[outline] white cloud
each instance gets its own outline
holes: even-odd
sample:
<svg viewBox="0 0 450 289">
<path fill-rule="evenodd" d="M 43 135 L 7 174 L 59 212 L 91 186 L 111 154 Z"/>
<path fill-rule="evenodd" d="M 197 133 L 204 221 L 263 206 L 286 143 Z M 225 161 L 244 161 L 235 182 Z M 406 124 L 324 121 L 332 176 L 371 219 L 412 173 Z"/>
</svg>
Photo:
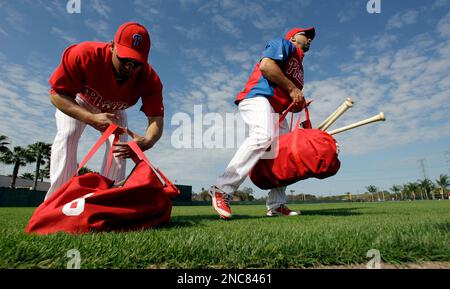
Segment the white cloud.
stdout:
<svg viewBox="0 0 450 289">
<path fill-rule="evenodd" d="M 200 0 L 179 0 L 181 8 L 186 9 L 186 8 L 190 8 L 194 6 L 195 8 L 200 2 Z"/>
<path fill-rule="evenodd" d="M 236 47 L 227 46 L 223 48 L 224 56 L 225 60 L 229 62 L 233 62 L 237 64 L 243 68 L 244 69 L 248 70 L 255 65 L 255 64 L 260 56 L 249 49 L 240 49 Z"/>
<path fill-rule="evenodd" d="M 27 34 L 28 32 L 26 26 L 26 22 L 24 14 L 21 13 L 14 8 L 6 6 L 5 10 L 7 15 L 5 19 L 8 24 L 9 24 L 10 28 L 18 31 L 22 33 Z"/>
<path fill-rule="evenodd" d="M 406 25 L 409 25 L 414 24 L 417 22 L 417 18 L 419 14 L 419 12 L 414 10 L 409 10 L 409 11 L 397 13 L 392 17 L 389 20 L 387 24 L 387 29 L 392 29 L 401 28 Z"/>
<path fill-rule="evenodd" d="M 450 12 L 449 12 L 438 22 L 437 27 L 437 29 L 441 37 L 446 38 L 450 38 Z"/>
<path fill-rule="evenodd" d="M 66 17 L 68 17 L 70 14 L 67 13 L 66 7 L 67 1 L 53 0 L 27 0 L 28 5 L 31 5 L 41 7 L 45 9 L 48 13 L 57 18 Z"/>
<path fill-rule="evenodd" d="M 239 38 L 242 34 L 242 30 L 246 25 L 242 23 L 248 23 L 259 30 L 264 32 L 271 31 L 278 31 L 282 30 L 287 22 L 287 20 L 285 16 L 272 13 L 271 10 L 266 3 L 262 2 L 249 1 L 228 0 L 224 1 L 207 1 L 207 3 L 199 8 L 198 11 L 210 16 L 213 23 L 221 30 L 237 38 Z M 289 4 L 294 9 L 299 9 L 308 5 L 309 5 L 309 1 L 301 1 L 294 4 Z M 241 25 L 237 27 L 236 23 L 241 23 Z M 287 4 L 282 4 L 286 7 Z"/>
<path fill-rule="evenodd" d="M 217 14 L 212 17 L 212 21 L 218 28 L 220 30 L 226 33 L 235 38 L 239 38 L 241 35 L 241 30 L 236 26 L 234 21 L 221 15 Z"/>
<path fill-rule="evenodd" d="M 52 27 L 51 30 L 51 32 L 55 34 L 67 42 L 72 44 L 78 42 L 77 38 L 70 35 L 66 32 L 56 27 Z"/>
<path fill-rule="evenodd" d="M 241 17 L 238 19 L 245 20 L 250 20 L 254 27 L 261 30 L 279 30 L 283 28 L 287 22 L 287 18 L 281 15 L 274 15 L 268 8 L 263 6 L 265 4 L 262 2 L 247 2 L 246 4 L 239 6 L 239 4 L 235 10 Z"/>
<path fill-rule="evenodd" d="M 176 92 L 170 97 L 178 102 L 178 111 L 192 113 L 194 105 L 203 104 L 205 107 L 206 112 L 232 112 L 235 108 L 232 102 L 237 92 L 241 90 L 245 82 L 245 77 L 248 72 L 234 73 L 223 67 L 213 70 L 209 70 L 195 77 L 191 81 L 191 90 L 180 92 Z"/>
<path fill-rule="evenodd" d="M 311 109 L 317 124 L 333 111 L 347 97 L 352 97 L 356 104 L 332 127 L 336 128 L 374 115 L 381 111 L 385 112 L 387 119 L 386 123 L 379 123 L 356 129 L 336 136 L 341 143 L 344 152 L 348 154 L 360 154 L 426 140 L 438 140 L 450 137 L 450 119 L 441 111 L 450 111 L 450 78 L 448 78 L 450 50 L 442 50 L 440 46 L 429 45 L 431 36 L 427 33 L 409 41 L 404 47 L 397 50 L 382 50 L 376 55 L 365 54 L 366 57 L 360 57 L 351 64 L 342 66 L 342 76 L 307 83 L 305 87 L 306 93 L 316 100 Z M 418 49 L 418 38 L 428 42 L 423 49 Z M 360 43 L 374 43 L 379 36 L 375 36 Z M 445 47 L 450 44 L 448 40 L 441 45 Z M 355 54 L 360 53 L 356 49 Z"/>
<path fill-rule="evenodd" d="M 204 36 L 204 32 L 202 28 L 198 27 L 192 27 L 188 28 L 184 26 L 176 25 L 174 28 L 182 34 L 188 39 L 193 41 L 202 39 Z"/>
<path fill-rule="evenodd" d="M 450 5 L 450 1 L 446 0 L 437 0 L 433 3 L 432 7 L 433 9 L 440 8 L 447 6 L 449 6 Z"/>
<path fill-rule="evenodd" d="M 162 2 L 159 0 L 135 0 L 134 3 L 135 11 L 142 17 L 148 21 L 153 24 L 156 24 L 157 20 L 163 18 L 165 14 L 161 4 Z"/>
<path fill-rule="evenodd" d="M 363 41 L 360 37 L 355 37 L 350 44 L 350 48 L 354 50 L 354 56 L 353 54 L 354 59 L 359 60 L 365 57 L 368 57 L 369 54 L 373 55 L 374 48 L 378 52 L 382 52 L 393 48 L 396 43 L 397 45 L 397 36 L 392 34 L 386 33 L 381 33 L 373 36 L 371 41 Z"/>
<path fill-rule="evenodd" d="M 14 145 L 26 145 L 41 140 L 49 143 L 53 137 L 53 131 L 48 128 L 54 127 L 53 120 L 54 109 L 49 100 L 49 87 L 47 83 L 47 75 L 42 74 L 42 70 L 36 70 L 30 69 L 35 66 L 26 66 L 20 65 L 9 60 L 4 60 L 0 66 L 0 93 L 3 105 L 0 108 L 0 130 L 10 137 L 14 140 Z"/>
<path fill-rule="evenodd" d="M 98 0 L 94 0 L 91 2 L 93 6 L 92 6 L 95 11 L 100 15 L 105 18 L 108 19 L 111 12 L 111 7 L 110 7 L 103 2 L 105 1 Z"/>
<path fill-rule="evenodd" d="M 361 2 L 356 1 L 358 2 L 351 2 L 346 5 L 344 9 L 339 11 L 337 14 L 337 18 L 340 24 L 341 23 L 342 23 L 350 21 L 355 18 L 358 12 L 366 8 L 361 6 Z"/>
<path fill-rule="evenodd" d="M 102 38 L 102 41 L 107 41 L 111 39 L 112 40 L 114 36 L 114 35 L 110 33 L 110 28 L 108 22 L 107 22 L 103 20 L 98 20 L 88 19 L 84 21 L 85 25 L 93 30 L 96 34 Z"/>
<path fill-rule="evenodd" d="M 0 34 L 2 34 L 4 36 L 8 36 L 8 34 L 5 30 L 0 27 Z"/>
<path fill-rule="evenodd" d="M 134 0 L 134 10 L 138 16 L 142 18 L 142 22 L 139 18 L 137 21 L 142 23 L 148 30 L 150 35 L 151 41 L 151 48 L 161 52 L 166 52 L 167 50 L 168 44 L 165 40 L 167 36 L 163 34 L 163 28 L 161 25 L 162 22 L 167 21 L 168 17 L 161 0 Z M 151 53 L 150 56 L 151 59 Z"/>
<path fill-rule="evenodd" d="M 325 46 L 319 50 L 313 49 L 307 53 L 310 54 L 314 57 L 319 58 L 326 58 L 331 56 L 335 54 L 336 52 L 336 48 L 332 46 L 328 45 L 326 46 Z"/>
</svg>

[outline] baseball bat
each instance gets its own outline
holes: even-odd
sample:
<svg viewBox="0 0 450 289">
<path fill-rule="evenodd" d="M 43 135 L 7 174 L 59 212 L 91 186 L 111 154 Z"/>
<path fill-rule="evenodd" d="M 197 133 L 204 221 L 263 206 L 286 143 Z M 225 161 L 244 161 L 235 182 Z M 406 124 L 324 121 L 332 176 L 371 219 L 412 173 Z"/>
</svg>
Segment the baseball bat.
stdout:
<svg viewBox="0 0 450 289">
<path fill-rule="evenodd" d="M 332 135 L 345 131 L 353 129 L 357 127 L 361 126 L 375 122 L 380 121 L 385 121 L 385 117 L 383 112 L 380 112 L 380 113 L 370 118 L 351 124 L 328 132 L 328 134 Z"/>
<path fill-rule="evenodd" d="M 338 112 L 344 104 L 346 102 L 344 101 L 338 108 L 323 121 L 317 128 L 318 129 L 322 129 L 323 126 Z M 352 98 L 347 98 L 346 101 L 350 101 L 352 103 L 354 102 L 350 99 Z"/>
<path fill-rule="evenodd" d="M 336 120 L 350 108 L 353 106 L 353 101 L 349 98 L 347 98 L 341 106 L 334 112 L 330 116 L 324 123 L 319 126 L 319 129 L 326 131 Z"/>
</svg>

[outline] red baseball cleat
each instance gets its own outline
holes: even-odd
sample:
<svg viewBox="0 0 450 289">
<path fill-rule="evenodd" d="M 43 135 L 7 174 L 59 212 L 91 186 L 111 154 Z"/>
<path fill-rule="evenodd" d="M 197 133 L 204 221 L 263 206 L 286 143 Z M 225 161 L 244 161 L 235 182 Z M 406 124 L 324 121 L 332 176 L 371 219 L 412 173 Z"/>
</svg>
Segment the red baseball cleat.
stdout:
<svg viewBox="0 0 450 289">
<path fill-rule="evenodd" d="M 215 210 L 222 219 L 226 219 L 227 220 L 231 219 L 232 215 L 231 209 L 229 204 L 229 200 L 230 196 L 215 186 L 212 186 L 209 191 L 209 195 L 211 196 L 212 200 L 212 205 Z"/>
<path fill-rule="evenodd" d="M 270 209 L 268 210 L 266 215 L 270 217 L 277 216 L 296 216 L 301 215 L 301 212 L 299 211 L 295 211 L 291 210 L 285 205 L 280 205 L 279 207 L 272 209 Z"/>
</svg>

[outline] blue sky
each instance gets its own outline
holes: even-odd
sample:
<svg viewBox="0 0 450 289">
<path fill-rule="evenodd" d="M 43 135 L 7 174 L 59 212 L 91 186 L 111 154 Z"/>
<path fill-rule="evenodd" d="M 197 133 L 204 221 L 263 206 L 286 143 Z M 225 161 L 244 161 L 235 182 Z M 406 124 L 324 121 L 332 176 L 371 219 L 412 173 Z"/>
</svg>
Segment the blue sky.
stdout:
<svg viewBox="0 0 450 289">
<path fill-rule="evenodd" d="M 442 173 L 450 174 L 450 90 L 450 0 L 421 1 L 381 0 L 381 14 L 369 14 L 366 9 L 367 1 L 311 1 L 253 1 L 159 0 L 109 1 L 81 0 L 81 14 L 69 14 L 66 10 L 66 0 L 22 0 L 14 1 L 0 0 L 0 133 L 9 136 L 13 146 L 24 146 L 37 141 L 52 142 L 55 135 L 54 109 L 49 101 L 47 80 L 60 61 L 62 51 L 70 44 L 85 41 L 111 41 L 119 24 L 128 21 L 138 21 L 149 29 L 152 41 L 149 61 L 163 80 L 166 115 L 164 135 L 156 147 L 146 153 L 170 178 L 181 184 L 193 185 L 194 192 L 210 186 L 223 171 L 236 149 L 175 149 L 171 143 L 171 136 L 177 126 L 171 124 L 172 116 L 180 111 L 192 116 L 195 105 L 203 105 L 203 113 L 236 113 L 237 109 L 233 102 L 235 95 L 241 90 L 267 41 L 281 36 L 292 27 L 316 27 L 316 38 L 305 58 L 305 95 L 315 100 L 311 108 L 312 123 L 317 125 L 349 96 L 356 104 L 332 128 L 338 127 L 372 116 L 383 110 L 388 120 L 337 135 L 341 148 L 341 169 L 336 176 L 323 180 L 309 180 L 300 182 L 287 189 L 319 195 L 339 194 L 345 192 L 362 193 L 369 184 L 385 189 L 423 177 L 419 161 L 424 160 L 427 176 L 434 180 Z M 147 122 L 138 105 L 128 110 L 129 127 L 142 134 Z M 80 142 L 79 157 L 83 156 L 99 135 L 88 127 Z M 242 185 L 254 188 L 257 197 L 266 194 L 247 181 Z M 100 155 L 88 165 L 98 170 Z M 0 174 L 10 174 L 13 168 L 2 166 Z M 20 172 L 33 171 L 29 165 Z"/>
</svg>

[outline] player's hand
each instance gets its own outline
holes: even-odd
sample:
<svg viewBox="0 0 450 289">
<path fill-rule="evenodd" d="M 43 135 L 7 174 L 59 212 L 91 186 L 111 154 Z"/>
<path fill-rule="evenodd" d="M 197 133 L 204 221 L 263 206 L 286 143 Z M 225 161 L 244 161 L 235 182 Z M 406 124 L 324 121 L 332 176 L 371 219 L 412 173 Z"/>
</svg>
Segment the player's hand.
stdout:
<svg viewBox="0 0 450 289">
<path fill-rule="evenodd" d="M 297 109 L 293 108 L 289 111 L 295 112 L 293 113 L 297 113 L 303 110 L 304 108 L 309 106 L 313 101 L 313 99 L 309 99 L 304 102 L 304 106 Z"/>
<path fill-rule="evenodd" d="M 293 110 L 296 111 L 298 110 L 299 112 L 305 105 L 305 99 L 303 93 L 299 88 L 295 87 L 294 87 L 290 90 L 289 94 L 292 99 L 294 103 Z"/>
<path fill-rule="evenodd" d="M 127 143 L 119 142 L 115 145 L 115 147 L 113 151 L 115 157 L 124 159 L 127 158 L 131 158 L 134 154 L 134 153 Z M 132 137 L 134 142 L 136 142 L 139 147 L 142 151 L 144 151 L 150 148 L 151 148 L 151 146 L 146 138 L 133 132 L 127 128 L 126 129 L 127 133 Z"/>
<path fill-rule="evenodd" d="M 97 130 L 103 132 L 107 129 L 110 124 L 115 123 L 119 120 L 119 116 L 115 114 L 111 113 L 99 113 L 97 114 L 92 114 L 92 115 L 88 123 L 90 125 L 96 129 Z M 124 133 L 123 129 L 118 129 L 121 130 L 116 132 L 120 133 Z"/>
</svg>

